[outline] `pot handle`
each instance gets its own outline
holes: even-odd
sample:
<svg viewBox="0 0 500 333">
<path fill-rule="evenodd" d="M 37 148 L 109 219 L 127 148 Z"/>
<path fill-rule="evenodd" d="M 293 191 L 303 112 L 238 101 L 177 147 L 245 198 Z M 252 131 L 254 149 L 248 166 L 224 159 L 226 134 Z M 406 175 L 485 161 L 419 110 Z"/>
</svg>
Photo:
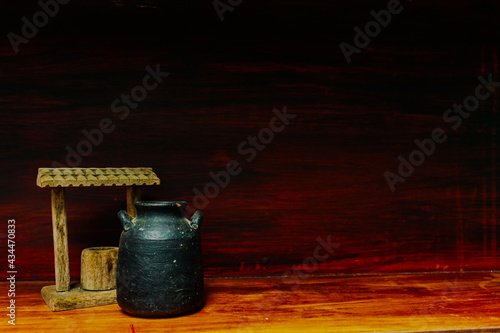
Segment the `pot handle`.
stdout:
<svg viewBox="0 0 500 333">
<path fill-rule="evenodd" d="M 200 211 L 196 211 L 193 215 L 190 222 L 191 222 L 191 228 L 194 230 L 198 230 L 203 219 L 203 213 Z"/>
<path fill-rule="evenodd" d="M 133 227 L 134 225 L 132 221 L 132 217 L 124 210 L 122 210 L 118 212 L 118 217 L 119 219 L 122 223 L 124 230 L 127 231 Z"/>
</svg>

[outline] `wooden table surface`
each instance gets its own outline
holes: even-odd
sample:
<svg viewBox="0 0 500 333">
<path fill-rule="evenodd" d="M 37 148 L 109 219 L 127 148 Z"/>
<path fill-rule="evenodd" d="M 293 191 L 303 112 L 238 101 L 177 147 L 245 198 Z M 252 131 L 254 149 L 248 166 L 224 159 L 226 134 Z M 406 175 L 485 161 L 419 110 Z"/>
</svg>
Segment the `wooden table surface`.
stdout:
<svg viewBox="0 0 500 333">
<path fill-rule="evenodd" d="M 500 291 L 500 272 L 478 272 L 474 273 L 443 273 L 336 276 L 272 278 L 260 278 L 206 279 L 207 301 L 202 311 L 187 316 L 167 319 L 147 319 L 132 317 L 122 312 L 117 304 L 62 312 L 51 312 L 40 297 L 40 288 L 52 282 L 17 282 L 17 306 L 16 331 L 27 332 L 183 332 L 400 332 L 459 331 L 480 332 L 500 332 L 500 309 L 498 298 Z M 1 332 L 12 328 L 4 317 Z M 5 282 L 0 285 L 5 292 L 8 288 Z M 5 298 L 0 304 L 6 304 Z"/>
</svg>

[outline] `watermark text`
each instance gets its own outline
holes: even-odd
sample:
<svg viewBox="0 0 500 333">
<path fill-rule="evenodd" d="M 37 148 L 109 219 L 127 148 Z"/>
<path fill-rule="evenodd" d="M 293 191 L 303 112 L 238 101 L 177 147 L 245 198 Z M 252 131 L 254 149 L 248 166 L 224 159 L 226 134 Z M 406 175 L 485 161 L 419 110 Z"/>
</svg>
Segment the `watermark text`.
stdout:
<svg viewBox="0 0 500 333">
<path fill-rule="evenodd" d="M 7 221 L 8 225 L 8 235 L 7 237 L 8 255 L 7 262 L 8 260 L 7 281 L 9 282 L 8 287 L 8 296 L 9 302 L 7 307 L 7 311 L 8 323 L 15 326 L 16 316 L 16 276 L 17 272 L 16 267 L 15 245 L 16 229 L 16 222 L 14 219 L 10 219 Z"/>
</svg>

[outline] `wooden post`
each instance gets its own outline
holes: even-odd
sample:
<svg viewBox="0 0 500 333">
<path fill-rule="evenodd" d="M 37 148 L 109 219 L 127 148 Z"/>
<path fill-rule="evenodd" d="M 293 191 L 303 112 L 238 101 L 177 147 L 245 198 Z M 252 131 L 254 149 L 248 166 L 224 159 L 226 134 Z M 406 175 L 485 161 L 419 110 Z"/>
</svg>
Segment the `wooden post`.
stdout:
<svg viewBox="0 0 500 333">
<path fill-rule="evenodd" d="M 140 189 L 136 186 L 127 186 L 127 212 L 131 217 L 135 217 L 137 213 L 134 204 L 139 201 L 140 201 Z"/>
<path fill-rule="evenodd" d="M 54 247 L 55 269 L 55 273 L 56 291 L 70 291 L 70 281 L 69 258 L 67 232 L 67 217 L 65 203 L 65 190 L 61 187 L 55 187 L 51 189 L 51 204 L 52 214 L 53 236 Z"/>
</svg>

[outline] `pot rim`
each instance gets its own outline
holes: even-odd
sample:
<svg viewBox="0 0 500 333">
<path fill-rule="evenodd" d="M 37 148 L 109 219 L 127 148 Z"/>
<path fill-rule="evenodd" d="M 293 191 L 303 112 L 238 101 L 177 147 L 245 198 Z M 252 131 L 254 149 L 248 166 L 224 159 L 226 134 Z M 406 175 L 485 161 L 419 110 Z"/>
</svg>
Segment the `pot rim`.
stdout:
<svg viewBox="0 0 500 333">
<path fill-rule="evenodd" d="M 176 206 L 180 207 L 181 206 L 187 206 L 187 202 L 183 201 L 139 201 L 134 204 L 138 207 L 161 207 Z"/>
</svg>

